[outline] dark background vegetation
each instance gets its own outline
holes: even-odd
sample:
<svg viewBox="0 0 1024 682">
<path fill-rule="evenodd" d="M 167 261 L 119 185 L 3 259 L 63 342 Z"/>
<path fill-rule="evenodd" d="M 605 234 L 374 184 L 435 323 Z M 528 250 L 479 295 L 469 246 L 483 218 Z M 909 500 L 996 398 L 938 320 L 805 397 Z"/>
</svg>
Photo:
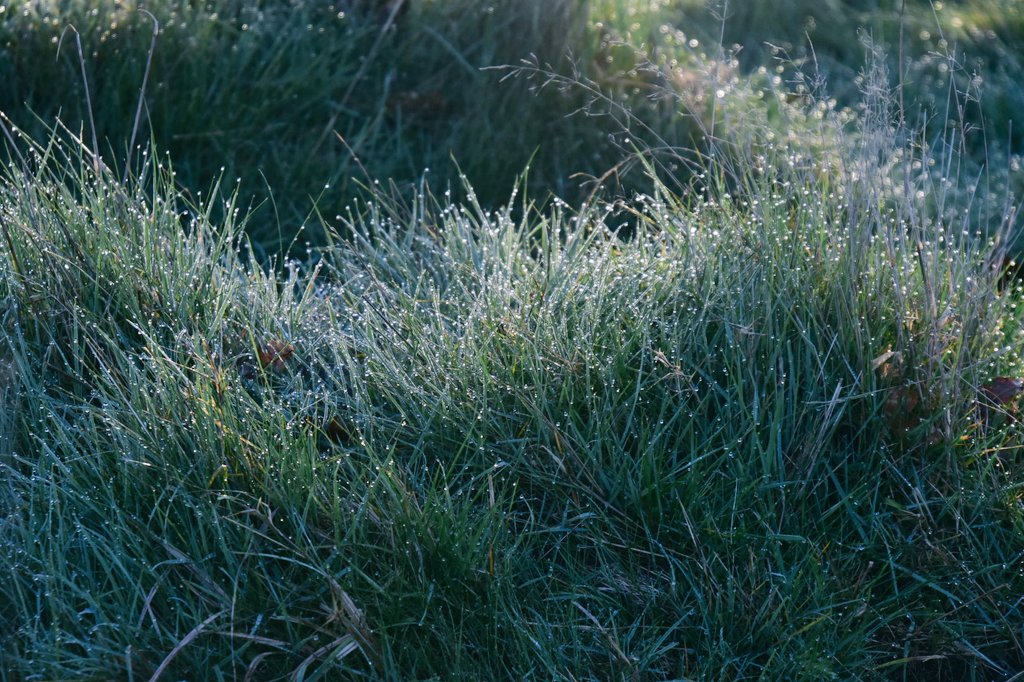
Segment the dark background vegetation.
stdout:
<svg viewBox="0 0 1024 682">
<path fill-rule="evenodd" d="M 555 195 L 572 202 L 589 195 L 588 179 L 606 178 L 606 192 L 628 196 L 644 183 L 628 173 L 609 173 L 635 147 L 705 149 L 708 130 L 709 102 L 700 92 L 709 74 L 725 83 L 736 74 L 762 74 L 767 87 L 801 93 L 821 84 L 839 107 L 857 105 L 868 36 L 885 51 L 892 85 L 903 82 L 909 119 L 927 121 L 928 134 L 939 140 L 951 124 L 976 129 L 966 139 L 972 161 L 1005 169 L 1011 151 L 1020 149 L 1021 126 L 1011 127 L 1012 114 L 1024 107 L 1019 46 L 1023 22 L 1021 4 L 981 0 L 969 3 L 889 2 L 666 2 L 620 3 L 576 0 L 348 2 L 105 2 L 93 3 L 10 2 L 0 17 L 0 108 L 21 128 L 38 136 L 58 115 L 67 127 L 90 136 L 94 124 L 103 156 L 124 165 L 153 143 L 173 159 L 179 182 L 194 196 L 238 188 L 242 207 L 258 207 L 249 228 L 272 253 L 291 241 L 300 225 L 309 223 L 304 240 L 321 241 L 313 208 L 330 221 L 372 182 L 393 183 L 404 196 L 424 178 L 438 191 L 461 189 L 458 172 L 465 173 L 485 206 L 505 204 L 516 178 L 530 162 L 528 189 L 537 201 Z M 548 84 L 547 74 L 510 72 L 527 60 L 554 74 L 579 76 L 612 100 L 598 101 L 585 88 Z M 145 90 L 141 125 L 130 157 L 125 147 L 133 130 L 155 24 L 159 26 Z M 948 109 L 951 74 L 956 87 L 972 96 L 961 112 Z M 771 122 L 782 130 L 789 122 L 777 116 Z M 678 97 L 691 97 L 679 116 Z M 629 121 L 617 105 L 629 107 Z"/>
</svg>

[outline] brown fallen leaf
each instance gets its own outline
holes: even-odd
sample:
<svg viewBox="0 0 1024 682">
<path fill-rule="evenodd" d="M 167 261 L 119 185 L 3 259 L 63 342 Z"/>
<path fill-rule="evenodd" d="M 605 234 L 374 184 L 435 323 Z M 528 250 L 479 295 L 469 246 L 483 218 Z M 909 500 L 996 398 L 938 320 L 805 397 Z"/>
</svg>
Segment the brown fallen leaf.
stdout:
<svg viewBox="0 0 1024 682">
<path fill-rule="evenodd" d="M 897 358 L 900 354 L 896 351 L 890 349 L 873 359 L 871 365 L 873 370 L 876 370 L 886 364 L 890 359 Z"/>
<path fill-rule="evenodd" d="M 902 438 L 917 428 L 927 420 L 926 407 L 923 403 L 928 401 L 928 395 L 920 385 L 914 384 L 897 385 L 891 388 L 888 397 L 882 407 L 882 411 L 891 433 L 899 438 Z"/>
<path fill-rule="evenodd" d="M 920 401 L 920 393 L 916 386 L 898 386 L 893 389 L 885 403 L 883 408 L 887 416 L 891 419 L 904 419 L 910 416 L 916 409 Z"/>
<path fill-rule="evenodd" d="M 893 380 L 899 375 L 902 369 L 902 354 L 898 351 L 893 351 L 891 347 L 883 353 L 873 359 L 871 363 L 872 370 L 879 371 L 879 376 L 885 380 Z"/>
<path fill-rule="evenodd" d="M 352 430 L 350 426 L 339 417 L 334 416 L 329 418 L 326 422 L 322 422 L 311 417 L 305 417 L 304 422 L 306 426 L 325 436 L 331 441 L 343 443 L 349 443 L 352 439 Z"/>
<path fill-rule="evenodd" d="M 1007 405 L 1013 403 L 1024 391 L 1024 379 L 1011 377 L 997 377 L 982 385 L 981 392 L 983 396 L 996 405 Z"/>
<path fill-rule="evenodd" d="M 337 417 L 332 417 L 324 427 L 324 433 L 330 438 L 334 440 L 347 440 L 351 438 L 351 434 L 349 428 L 342 420 Z"/>
<path fill-rule="evenodd" d="M 263 346 L 257 349 L 259 363 L 261 367 L 265 369 L 269 367 L 273 371 L 278 372 L 283 371 L 285 367 L 285 363 L 291 358 L 295 350 L 294 346 L 283 341 L 277 340 L 270 340 Z"/>
<path fill-rule="evenodd" d="M 1012 377 L 997 377 L 981 385 L 980 390 L 981 396 L 978 401 L 978 413 L 982 424 L 989 424 L 991 412 L 1002 413 L 1006 415 L 1012 420 L 1016 421 L 1018 410 L 1018 400 L 1024 392 L 1024 379 Z"/>
</svg>

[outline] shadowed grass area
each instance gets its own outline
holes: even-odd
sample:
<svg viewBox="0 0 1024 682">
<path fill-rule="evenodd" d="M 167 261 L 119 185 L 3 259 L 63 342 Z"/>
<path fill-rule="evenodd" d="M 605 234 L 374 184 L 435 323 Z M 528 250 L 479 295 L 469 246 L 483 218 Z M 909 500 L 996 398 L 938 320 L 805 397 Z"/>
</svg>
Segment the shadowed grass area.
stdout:
<svg viewBox="0 0 1024 682">
<path fill-rule="evenodd" d="M 1017 103 L 1019 60 L 1011 47 L 1019 34 L 1020 3 L 931 4 L 927 2 L 793 3 L 784 11 L 764 3 L 638 2 L 634 0 L 498 2 L 375 1 L 182 3 L 163 0 L 142 5 L 111 0 L 98 3 L 8 2 L 1 14 L 0 109 L 36 139 L 44 138 L 56 115 L 90 142 L 95 127 L 98 152 L 133 168 L 144 145 L 128 152 L 126 144 L 155 142 L 176 160 L 177 179 L 196 203 L 218 180 L 230 191 L 237 184 L 242 208 L 258 207 L 247 228 L 264 260 L 291 243 L 324 242 L 316 212 L 330 220 L 379 179 L 408 199 L 425 173 L 433 186 L 460 192 L 459 172 L 467 175 L 485 207 L 501 206 L 518 173 L 530 162 L 529 189 L 538 201 L 554 194 L 575 204 L 594 189 L 593 178 L 603 178 L 604 193 L 628 198 L 643 187 L 643 175 L 619 166 L 625 152 L 660 148 L 708 150 L 708 139 L 731 134 L 715 107 L 770 111 L 770 123 L 781 136 L 793 132 L 793 116 L 769 109 L 803 103 L 824 77 L 838 108 L 858 103 L 865 57 L 872 53 L 860 42 L 866 34 L 889 55 L 891 80 L 906 91 L 908 119 L 927 123 L 928 139 L 944 139 L 948 121 L 960 122 L 970 154 L 963 158 L 992 172 L 1015 165 L 1020 133 L 1009 126 Z M 754 91 L 786 92 L 785 100 L 734 97 L 730 86 L 741 73 L 755 75 Z M 541 69 L 534 78 L 512 77 L 506 66 L 520 67 L 525 61 Z M 610 101 L 595 100 L 592 90 L 564 84 L 587 82 Z M 1007 193 L 1001 179 L 992 194 Z M 987 136 L 969 131 L 984 124 Z"/>
<path fill-rule="evenodd" d="M 147 72 L 141 139 L 154 139 L 177 160 L 178 180 L 197 197 L 221 177 L 230 187 L 237 180 L 243 205 L 264 204 L 250 228 L 258 246 L 272 253 L 289 244 L 315 205 L 327 217 L 337 214 L 360 192 L 358 185 L 393 179 L 406 191 L 429 167 L 437 185 L 457 184 L 453 156 L 493 206 L 502 201 L 516 176 L 533 156 L 536 187 L 571 195 L 574 172 L 598 174 L 611 164 L 606 136 L 615 129 L 582 118 L 564 119 L 583 103 L 567 93 L 531 94 L 525 82 L 502 81 L 503 73 L 482 70 L 532 57 L 565 70 L 569 57 L 587 65 L 596 46 L 588 5 L 574 0 L 532 1 L 489 6 L 474 2 L 405 2 L 393 17 L 382 3 L 239 2 L 235 3 L 63 3 L 10 3 L 0 15 L 0 38 L 9 58 L 0 61 L 0 105 L 19 125 L 40 135 L 58 112 L 71 129 L 96 130 L 103 156 L 125 157 L 126 132 L 136 125 L 137 105 Z M 314 220 L 300 240 L 322 240 Z M 148 58 L 154 30 L 158 29 L 151 62 Z M 83 64 L 75 41 L 80 34 Z"/>
</svg>

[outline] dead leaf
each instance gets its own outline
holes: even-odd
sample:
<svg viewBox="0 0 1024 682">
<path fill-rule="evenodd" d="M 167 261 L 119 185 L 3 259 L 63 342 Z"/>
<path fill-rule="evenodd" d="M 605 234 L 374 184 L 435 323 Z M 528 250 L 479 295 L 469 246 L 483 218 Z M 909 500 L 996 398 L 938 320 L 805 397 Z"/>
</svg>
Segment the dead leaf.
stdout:
<svg viewBox="0 0 1024 682">
<path fill-rule="evenodd" d="M 920 425 L 923 420 L 917 410 L 921 400 L 920 388 L 913 385 L 906 385 L 893 388 L 882 409 L 892 433 L 904 434 Z"/>
<path fill-rule="evenodd" d="M 294 352 L 294 346 L 285 342 L 278 340 L 270 340 L 262 347 L 257 349 L 259 362 L 262 368 L 269 368 L 276 372 L 284 371 L 285 363 L 291 358 Z"/>
<path fill-rule="evenodd" d="M 890 346 L 885 352 L 874 358 L 871 362 L 871 366 L 872 370 L 880 370 L 880 376 L 884 379 L 891 379 L 896 376 L 902 364 L 902 354 L 898 351 L 893 351 Z"/>
<path fill-rule="evenodd" d="M 348 440 L 351 436 L 349 428 L 342 420 L 337 417 L 332 417 L 327 423 L 324 428 L 324 433 L 333 440 Z"/>
<path fill-rule="evenodd" d="M 898 353 L 890 349 L 873 359 L 871 364 L 872 370 L 876 370 L 892 358 L 898 355 Z"/>
<path fill-rule="evenodd" d="M 982 385 L 981 392 L 984 397 L 996 405 L 1007 405 L 1015 401 L 1024 391 L 1024 379 L 1011 377 L 997 377 Z"/>
<path fill-rule="evenodd" d="M 981 385 L 980 390 L 981 395 L 977 403 L 977 408 L 980 424 L 984 426 L 993 426 L 992 417 L 1001 413 L 1011 421 L 1016 421 L 1018 417 L 1018 400 L 1024 391 L 1024 379 L 1011 377 L 997 377 Z M 997 423 L 1003 421 L 997 419 Z"/>
<path fill-rule="evenodd" d="M 885 404 L 885 411 L 891 417 L 895 417 L 906 416 L 914 411 L 920 402 L 920 396 L 918 390 L 913 386 L 901 386 L 893 389 Z"/>
</svg>

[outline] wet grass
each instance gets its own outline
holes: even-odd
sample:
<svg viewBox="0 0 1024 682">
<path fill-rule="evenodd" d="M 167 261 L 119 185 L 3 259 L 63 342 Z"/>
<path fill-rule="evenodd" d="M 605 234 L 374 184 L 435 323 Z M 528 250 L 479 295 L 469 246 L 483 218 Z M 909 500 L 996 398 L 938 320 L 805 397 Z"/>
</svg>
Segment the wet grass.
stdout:
<svg viewBox="0 0 1024 682">
<path fill-rule="evenodd" d="M 856 103 L 845 108 L 809 88 L 797 93 L 725 55 L 701 55 L 688 36 L 651 22 L 664 47 L 645 51 L 609 39 L 603 46 L 627 71 L 563 73 L 539 59 L 522 65 L 513 82 L 545 84 L 542 96 L 572 99 L 619 137 L 605 150 L 624 184 L 613 173 L 569 203 L 537 193 L 534 171 L 504 184 L 504 207 L 477 193 L 471 163 L 447 185 L 380 188 L 306 222 L 320 243 L 273 256 L 274 239 L 256 239 L 245 188 L 198 192 L 154 145 L 117 167 L 113 151 L 94 152 L 89 128 L 23 134 L 4 118 L 10 159 L 0 183 L 0 566 L 0 679 L 763 679 L 1010 680 L 1024 667 L 1024 468 L 1018 407 L 1024 366 L 1019 288 L 1002 276 L 1016 221 L 1012 196 L 999 204 L 978 176 L 962 137 L 969 120 L 933 136 L 906 114 L 881 50 L 871 50 Z M 392 40 L 371 8 L 357 7 L 342 26 L 353 41 Z M 182 35 L 234 26 L 192 9 Z M 474 35 L 455 11 L 425 1 L 401 17 L 446 16 Z M 245 153 L 226 142 L 191 165 Z M 277 21 L 307 21 L 269 4 L 256 9 Z M 968 90 L 952 89 L 949 107 L 972 101 Z M 322 131 L 320 111 L 294 128 Z M 359 152 L 367 165 L 388 148 L 371 146 Z M 626 106 L 639 92 L 649 109 Z"/>
<path fill-rule="evenodd" d="M 169 168 L 156 164 L 125 184 L 72 141 L 54 138 L 8 169 L 3 186 L 4 517 L 1 532 L 3 669 L 11 679 L 190 676 L 245 677 L 664 679 L 986 679 L 1022 668 L 1020 435 L 1009 404 L 982 415 L 979 389 L 994 377 L 1021 374 L 1017 297 L 998 293 L 992 246 L 964 235 L 965 226 L 935 220 L 943 207 L 925 175 L 894 188 L 871 166 L 899 141 L 867 127 L 829 178 L 786 146 L 765 145 L 746 173 L 684 197 L 659 184 L 627 208 L 635 228 L 627 240 L 616 233 L 624 209 L 600 204 L 490 211 L 476 203 L 454 204 L 424 192 L 411 206 L 381 201 L 356 209 L 310 268 L 286 261 L 266 270 L 246 254 L 241 217 L 217 224 L 173 188 Z"/>
<path fill-rule="evenodd" d="M 637 148 L 688 148 L 708 152 L 708 137 L 728 136 L 733 125 L 722 125 L 716 106 L 747 110 L 775 107 L 780 99 L 737 96 L 729 85 L 738 77 L 756 77 L 750 91 L 787 91 L 787 105 L 801 101 L 821 77 L 839 108 L 858 104 L 867 35 L 886 52 L 892 80 L 905 86 L 908 117 L 927 126 L 931 139 L 944 139 L 948 121 L 986 130 L 968 136 L 969 160 L 990 170 L 1017 164 L 1020 130 L 1009 123 L 1019 108 L 1019 59 L 1012 47 L 1021 38 L 1020 2 L 931 5 L 923 0 L 847 3 L 796 2 L 783 13 L 760 3 L 534 0 L 512 3 L 358 0 L 318 3 L 296 1 L 207 3 L 149 2 L 144 6 L 106 0 L 99 2 L 7 2 L 0 14 L 0 108 L 35 139 L 44 139 L 56 116 L 88 140 L 95 129 L 101 155 L 134 166 L 152 139 L 175 160 L 178 183 L 199 203 L 219 180 L 230 190 L 237 185 L 242 208 L 255 208 L 247 228 L 265 260 L 293 242 L 323 244 L 317 213 L 330 219 L 365 194 L 361 186 L 392 182 L 407 199 L 425 174 L 433 186 L 461 192 L 460 172 L 468 176 L 484 206 L 499 207 L 527 162 L 529 190 L 538 201 L 553 195 L 577 204 L 594 189 L 593 178 L 603 178 L 604 195 L 627 197 L 644 188 L 643 175 L 616 165 Z M 579 87 L 539 87 L 549 79 L 509 76 L 525 60 L 575 82 L 588 81 L 616 103 L 599 102 Z M 793 113 L 772 111 L 769 122 L 781 137 L 794 131 Z M 947 109 L 951 85 L 971 96 L 960 111 Z"/>
</svg>

